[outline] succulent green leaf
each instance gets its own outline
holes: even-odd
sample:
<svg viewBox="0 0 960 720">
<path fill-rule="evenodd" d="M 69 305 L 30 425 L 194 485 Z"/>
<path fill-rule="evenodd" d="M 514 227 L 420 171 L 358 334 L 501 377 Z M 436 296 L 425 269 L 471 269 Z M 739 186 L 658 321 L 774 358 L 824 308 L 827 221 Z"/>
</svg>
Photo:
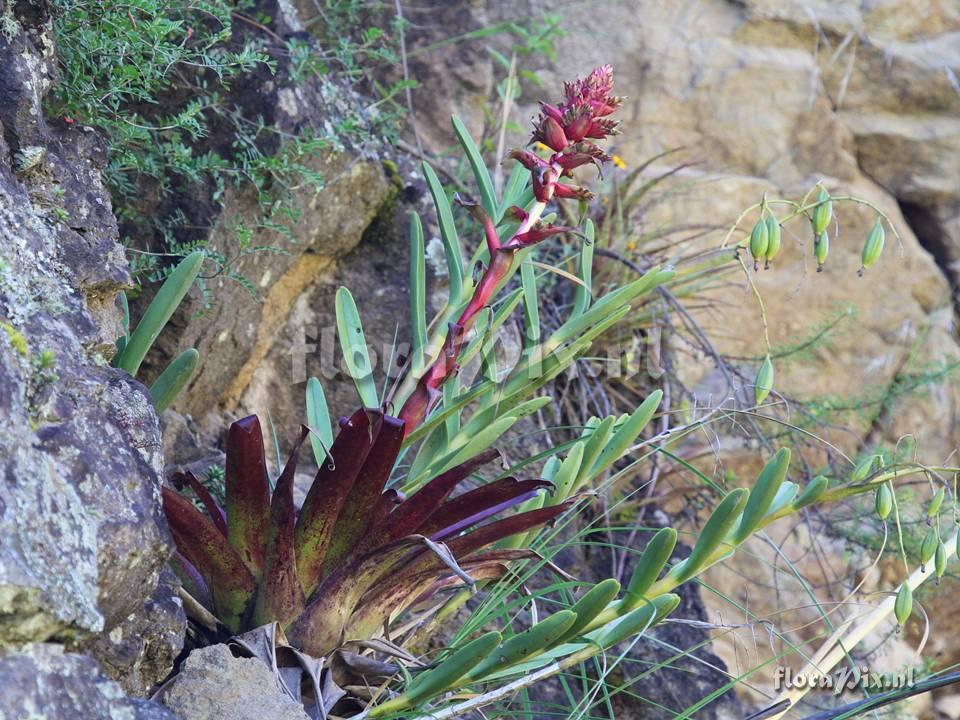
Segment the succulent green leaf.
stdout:
<svg viewBox="0 0 960 720">
<path fill-rule="evenodd" d="M 790 448 L 781 448 L 765 465 L 750 493 L 744 508 L 741 520 L 733 539 L 734 543 L 739 544 L 748 538 L 757 528 L 767 513 L 788 473 L 791 456 Z"/>
<path fill-rule="evenodd" d="M 583 283 L 582 285 L 577 285 L 574 292 L 574 303 L 572 315 L 580 315 L 588 309 L 592 300 L 592 271 L 595 240 L 595 226 L 592 219 L 587 219 L 584 231 L 585 237 L 581 247 L 578 270 L 578 275 Z"/>
<path fill-rule="evenodd" d="M 316 377 L 310 377 L 306 385 L 306 405 L 307 421 L 310 428 L 316 432 L 319 437 L 311 433 L 310 437 L 311 445 L 315 461 L 318 467 L 328 460 L 327 454 L 333 443 L 332 427 L 324 391 L 320 382 Z"/>
<path fill-rule="evenodd" d="M 524 661 L 547 649 L 571 627 L 576 620 L 576 614 L 569 610 L 562 610 L 550 616 L 522 632 L 500 643 L 489 656 L 475 667 L 466 677 L 477 679 L 493 672 L 501 670 L 515 663 Z"/>
<path fill-rule="evenodd" d="M 458 140 L 466 155 L 480 192 L 481 204 L 491 218 L 495 217 L 497 209 L 493 183 L 488 170 L 479 151 L 466 128 L 458 117 L 452 116 L 451 121 Z"/>
<path fill-rule="evenodd" d="M 829 486 L 829 479 L 824 476 L 820 475 L 811 480 L 810 482 L 800 495 L 794 502 L 792 506 L 795 511 L 816 503 Z"/>
<path fill-rule="evenodd" d="M 358 392 L 362 404 L 369 408 L 379 407 L 379 401 L 366 341 L 357 307 L 352 295 L 346 287 L 340 287 L 336 293 L 335 306 L 339 339 L 345 363 Z"/>
<path fill-rule="evenodd" d="M 448 273 L 450 305 L 455 307 L 463 298 L 463 283 L 464 273 L 462 253 L 451 207 L 445 191 L 435 172 L 429 164 L 424 162 L 422 167 L 435 207 L 446 257 Z"/>
<path fill-rule="evenodd" d="M 114 361 L 116 366 L 135 376 L 145 356 L 185 296 L 200 270 L 205 256 L 203 252 L 197 251 L 189 255 L 180 262 L 163 284 L 129 338 L 121 355 Z"/>
<path fill-rule="evenodd" d="M 157 413 L 162 413 L 169 406 L 190 380 L 196 368 L 199 358 L 199 352 L 193 348 L 189 348 L 176 357 L 164 370 L 150 387 L 151 398 Z"/>
<path fill-rule="evenodd" d="M 409 274 L 410 312 L 412 343 L 411 356 L 410 361 L 415 373 L 419 372 L 425 360 L 424 355 L 427 346 L 426 291 L 425 246 L 423 230 L 420 218 L 416 212 L 411 212 L 410 217 L 410 265 Z"/>
<path fill-rule="evenodd" d="M 738 488 L 731 491 L 719 504 L 705 524 L 691 553 L 686 559 L 672 568 L 669 574 L 679 582 L 685 582 L 705 568 L 715 553 L 725 541 L 746 504 L 749 492 L 744 488 Z"/>
<path fill-rule="evenodd" d="M 659 530 L 650 540 L 639 558 L 627 587 L 624 599 L 621 606 L 621 611 L 629 611 L 637 607 L 645 600 L 644 596 L 649 589 L 656 581 L 672 554 L 677 540 L 677 532 L 673 528 L 667 527 Z"/>
<path fill-rule="evenodd" d="M 479 637 L 453 652 L 435 667 L 419 675 L 409 684 L 404 693 L 410 705 L 430 698 L 451 687 L 481 662 L 487 658 L 502 641 L 502 634 L 493 630 Z"/>
<path fill-rule="evenodd" d="M 599 582 L 587 592 L 570 609 L 576 616 L 576 620 L 556 642 L 564 642 L 575 637 L 585 629 L 597 615 L 605 609 L 616 597 L 620 589 L 620 584 L 615 578 L 608 578 Z"/>
<path fill-rule="evenodd" d="M 679 605 L 680 599 L 678 595 L 667 593 L 651 600 L 627 614 L 609 623 L 606 627 L 596 634 L 596 642 L 603 648 L 608 648 L 646 631 L 672 612 Z"/>
<path fill-rule="evenodd" d="M 653 391 L 644 401 L 624 422 L 619 424 L 612 436 L 603 448 L 595 462 L 590 475 L 594 477 L 606 470 L 625 454 L 652 419 L 662 399 L 663 393 L 660 389 Z"/>
<path fill-rule="evenodd" d="M 554 478 L 551 478 L 556 486 L 556 498 L 561 501 L 568 499 L 575 490 L 576 483 L 582 463 L 586 443 L 582 440 L 575 443 L 570 449 L 566 457 L 562 462 Z"/>
</svg>

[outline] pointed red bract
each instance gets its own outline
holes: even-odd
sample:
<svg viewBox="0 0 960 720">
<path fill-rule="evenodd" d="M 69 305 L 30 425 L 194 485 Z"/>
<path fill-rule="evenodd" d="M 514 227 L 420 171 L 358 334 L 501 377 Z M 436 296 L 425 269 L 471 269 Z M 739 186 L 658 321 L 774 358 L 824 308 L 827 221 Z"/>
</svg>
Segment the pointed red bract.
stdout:
<svg viewBox="0 0 960 720">
<path fill-rule="evenodd" d="M 249 416 L 233 423 L 228 432 L 226 451 L 225 484 L 227 523 L 227 536 L 231 545 L 254 576 L 259 577 L 262 571 L 266 546 L 266 536 L 269 518 L 269 487 L 261 427 L 257 416 Z"/>
</svg>

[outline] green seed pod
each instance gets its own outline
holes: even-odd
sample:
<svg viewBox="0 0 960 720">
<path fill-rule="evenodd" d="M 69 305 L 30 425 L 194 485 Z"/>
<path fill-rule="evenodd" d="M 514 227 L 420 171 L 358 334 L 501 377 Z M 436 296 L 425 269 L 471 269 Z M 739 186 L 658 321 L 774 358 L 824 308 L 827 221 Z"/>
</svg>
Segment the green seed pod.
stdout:
<svg viewBox="0 0 960 720">
<path fill-rule="evenodd" d="M 934 557 L 934 565 L 936 577 L 939 579 L 944 575 L 946 569 L 947 559 L 946 549 L 944 544 L 941 540 L 937 545 Z"/>
<path fill-rule="evenodd" d="M 774 368 L 771 358 L 767 355 L 757 372 L 754 389 L 755 391 L 755 402 L 758 406 L 766 399 L 773 387 L 774 377 Z"/>
<path fill-rule="evenodd" d="M 934 494 L 928 509 L 928 517 L 932 518 L 936 516 L 942 505 L 945 495 L 945 490 L 942 486 L 937 488 Z"/>
<path fill-rule="evenodd" d="M 660 530 L 650 539 L 639 559 L 627 587 L 620 611 L 625 612 L 638 607 L 643 601 L 645 594 L 654 583 L 670 557 L 676 544 L 677 534 L 675 529 L 667 527 Z"/>
<path fill-rule="evenodd" d="M 957 537 L 956 542 L 955 554 L 960 558 L 960 533 L 958 533 L 956 537 Z"/>
<path fill-rule="evenodd" d="M 816 236 L 814 247 L 814 252 L 818 265 L 817 272 L 821 272 L 825 263 L 829 249 L 829 239 L 827 231 L 823 231 Z"/>
<path fill-rule="evenodd" d="M 561 643 L 575 637 L 582 632 L 587 625 L 614 600 L 620 589 L 620 583 L 613 578 L 607 578 L 594 586 L 578 601 L 569 609 L 577 616 L 575 621 L 556 642 Z"/>
<path fill-rule="evenodd" d="M 404 693 L 412 704 L 439 694 L 452 685 L 483 660 L 499 645 L 502 639 L 499 632 L 489 632 L 468 643 L 448 656 L 435 667 L 418 675 L 409 685 Z"/>
<path fill-rule="evenodd" d="M 793 502 L 793 507 L 796 511 L 814 503 L 819 499 L 829 486 L 829 479 L 824 476 L 820 475 L 814 478 L 807 486 L 797 499 Z"/>
<path fill-rule="evenodd" d="M 923 540 L 921 546 L 920 555 L 921 567 L 927 564 L 934 556 L 937 546 L 940 541 L 936 528 L 931 527 L 928 531 Z"/>
<path fill-rule="evenodd" d="M 892 510 L 893 504 L 893 499 L 892 492 L 886 482 L 877 488 L 875 500 L 875 507 L 877 514 L 881 520 L 886 520 Z"/>
<path fill-rule="evenodd" d="M 862 266 L 858 273 L 861 277 L 867 268 L 871 267 L 879 258 L 883 250 L 885 241 L 885 233 L 881 218 L 878 217 L 874 226 L 868 235 L 862 250 Z"/>
<path fill-rule="evenodd" d="M 522 632 L 504 641 L 485 659 L 481 662 L 469 673 L 468 677 L 473 680 L 510 666 L 520 661 L 526 660 L 538 654 L 563 635 L 576 619 L 576 615 L 568 610 L 562 610 L 550 616 Z"/>
<path fill-rule="evenodd" d="M 814 208 L 813 217 L 814 232 L 819 236 L 826 231 L 832 216 L 832 204 L 829 193 L 821 186 L 817 199 L 819 204 Z"/>
<path fill-rule="evenodd" d="M 781 227 L 775 216 L 771 214 L 766 218 L 767 235 L 768 241 L 765 256 L 765 268 L 769 268 L 770 264 L 780 251 L 781 245 Z"/>
<path fill-rule="evenodd" d="M 912 611 L 912 591 L 907 581 L 904 581 L 900 587 L 897 594 L 894 607 L 894 612 L 899 626 L 903 626 L 908 619 Z"/>
<path fill-rule="evenodd" d="M 759 261 L 765 258 L 768 248 L 768 233 L 766 221 L 762 217 L 755 225 L 752 230 L 750 238 L 750 251 L 755 261 L 754 266 L 755 270 L 759 270 Z"/>
<path fill-rule="evenodd" d="M 756 529 L 767 512 L 787 474 L 792 454 L 788 448 L 781 448 L 766 464 L 762 470 L 755 485 L 751 490 L 742 515 L 741 521 L 734 536 L 733 541 L 738 544 L 747 539 Z"/>
<path fill-rule="evenodd" d="M 851 483 L 860 483 L 869 477 L 873 472 L 878 455 L 874 454 L 865 457 L 859 461 L 852 471 L 849 479 Z"/>
</svg>

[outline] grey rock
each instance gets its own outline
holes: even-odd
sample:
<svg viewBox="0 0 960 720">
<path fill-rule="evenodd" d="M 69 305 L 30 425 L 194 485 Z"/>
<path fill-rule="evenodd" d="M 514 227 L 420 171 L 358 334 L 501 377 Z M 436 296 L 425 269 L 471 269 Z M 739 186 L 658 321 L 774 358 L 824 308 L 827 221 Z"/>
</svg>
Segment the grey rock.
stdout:
<svg viewBox="0 0 960 720">
<path fill-rule="evenodd" d="M 174 715 L 160 705 L 147 700 L 127 698 L 120 686 L 102 674 L 93 660 L 84 656 L 65 652 L 60 645 L 37 644 L 28 646 L 17 652 L 0 657 L 0 720 L 141 720 L 174 720 Z"/>
<path fill-rule="evenodd" d="M 158 422 L 145 387 L 107 364 L 120 315 L 113 302 L 118 291 L 129 284 L 129 273 L 107 193 L 99 178 L 106 153 L 94 133 L 79 127 L 51 128 L 40 113 L 40 102 L 53 82 L 52 49 L 46 5 L 19 3 L 8 9 L 0 41 L 0 118 L 3 139 L 0 160 L 0 508 L 0 645 L 84 636 L 113 628 L 141 608 L 151 593 L 171 547 L 159 504 L 159 473 L 162 468 Z M 52 367 L 41 366 L 42 353 L 52 356 Z"/>
<path fill-rule="evenodd" d="M 172 571 L 166 567 L 162 572 L 155 592 L 142 609 L 128 616 L 121 624 L 84 645 L 83 649 L 92 655 L 106 674 L 117 681 L 129 695 L 145 697 L 172 672 L 176 659 L 183 650 L 187 621 L 182 604 L 177 594 L 180 583 Z"/>
<path fill-rule="evenodd" d="M 224 717 L 233 720 L 307 720 L 308 716 L 299 703 L 282 693 L 272 672 L 263 662 L 255 658 L 235 658 L 226 645 L 216 645 L 194 651 L 185 661 L 178 675 L 160 692 L 160 701 L 182 720 L 216 720 Z"/>
</svg>

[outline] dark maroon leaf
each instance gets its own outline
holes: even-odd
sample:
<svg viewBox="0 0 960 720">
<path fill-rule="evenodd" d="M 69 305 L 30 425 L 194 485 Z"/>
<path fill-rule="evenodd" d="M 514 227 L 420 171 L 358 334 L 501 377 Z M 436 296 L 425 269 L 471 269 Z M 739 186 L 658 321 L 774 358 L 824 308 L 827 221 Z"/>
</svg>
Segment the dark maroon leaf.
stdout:
<svg viewBox="0 0 960 720">
<path fill-rule="evenodd" d="M 300 449 L 309 431 L 305 426 L 301 426 L 301 433 L 277 482 L 271 503 L 269 528 L 263 578 L 260 583 L 254 611 L 254 621 L 257 626 L 277 621 L 284 627 L 303 610 L 305 599 L 297 573 L 295 549 L 296 509 L 293 496 L 294 478 Z"/>
<path fill-rule="evenodd" d="M 465 535 L 452 539 L 447 543 L 456 557 L 463 557 L 502 539 L 548 523 L 571 507 L 576 501 L 568 501 L 561 504 L 517 514 L 488 524 L 476 529 Z"/>
<path fill-rule="evenodd" d="M 226 516 L 223 510 L 216 501 L 207 489 L 192 472 L 187 471 L 176 474 L 173 480 L 175 484 L 179 483 L 185 483 L 193 490 L 204 506 L 217 528 L 226 536 L 227 532 Z"/>
<path fill-rule="evenodd" d="M 491 448 L 434 478 L 406 500 L 391 514 L 388 527 L 376 529 L 378 535 L 382 534 L 385 542 L 395 540 L 410 534 L 421 532 L 421 526 L 444 502 L 457 485 L 476 471 L 480 467 L 500 456 L 499 451 Z"/>
<path fill-rule="evenodd" d="M 170 559 L 170 565 L 181 581 L 184 590 L 188 593 L 209 611 L 213 613 L 213 606 L 212 597 L 206 582 L 195 566 L 179 551 L 175 551 Z"/>
<path fill-rule="evenodd" d="M 241 629 L 241 621 L 256 590 L 256 581 L 238 554 L 211 520 L 198 511 L 190 501 L 168 488 L 162 488 L 163 508 L 178 549 L 196 568 L 203 577 L 211 593 L 214 612 L 222 623 L 234 633 Z"/>
<path fill-rule="evenodd" d="M 522 501 L 540 488 L 551 487 L 551 483 L 544 480 L 535 480 L 519 481 L 511 476 L 481 486 L 456 497 L 439 507 L 422 525 L 418 532 L 434 539 L 442 539 L 470 525 L 475 524 L 509 507 Z"/>
<path fill-rule="evenodd" d="M 323 574 L 324 560 L 337 519 L 361 468 L 372 447 L 380 428 L 382 413 L 360 409 L 342 426 L 331 448 L 332 463 L 325 464 L 320 469 L 303 503 L 296 526 L 296 544 L 297 570 L 304 594 L 309 597 L 317 587 Z"/>
<path fill-rule="evenodd" d="M 324 562 L 324 572 L 329 573 L 357 544 L 368 529 L 372 513 L 394 468 L 404 437 L 404 423 L 396 418 L 383 414 L 380 430 L 368 455 L 338 516 Z"/>
<path fill-rule="evenodd" d="M 230 426 L 227 438 L 225 480 L 228 539 L 254 577 L 259 577 L 262 571 L 266 544 L 266 536 L 269 519 L 269 487 L 266 467 L 262 432 L 258 418 L 254 415 L 235 422 Z"/>
</svg>

